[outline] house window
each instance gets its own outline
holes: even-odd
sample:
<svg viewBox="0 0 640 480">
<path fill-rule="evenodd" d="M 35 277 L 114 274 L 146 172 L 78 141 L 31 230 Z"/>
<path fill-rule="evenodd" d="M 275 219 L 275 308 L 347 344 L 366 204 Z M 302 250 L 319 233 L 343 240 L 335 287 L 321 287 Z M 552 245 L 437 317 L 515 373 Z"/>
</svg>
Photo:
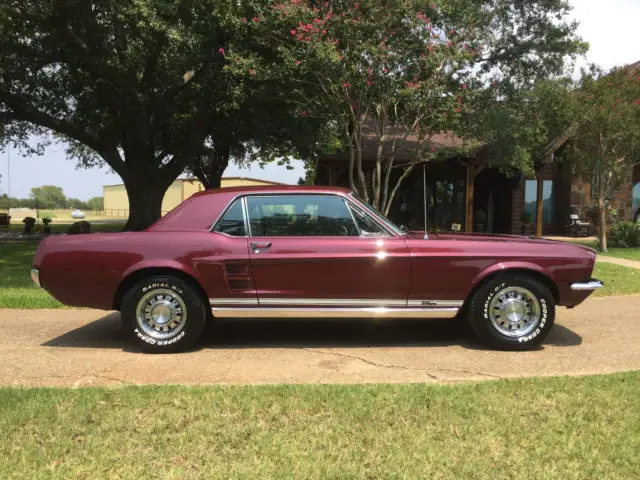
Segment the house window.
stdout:
<svg viewBox="0 0 640 480">
<path fill-rule="evenodd" d="M 552 223 L 553 219 L 553 181 L 549 180 L 543 180 L 543 194 L 542 198 L 543 204 L 542 216 L 543 224 L 547 225 Z M 536 218 L 537 180 L 526 180 L 525 187 L 525 211 L 531 214 L 534 219 Z"/>
</svg>

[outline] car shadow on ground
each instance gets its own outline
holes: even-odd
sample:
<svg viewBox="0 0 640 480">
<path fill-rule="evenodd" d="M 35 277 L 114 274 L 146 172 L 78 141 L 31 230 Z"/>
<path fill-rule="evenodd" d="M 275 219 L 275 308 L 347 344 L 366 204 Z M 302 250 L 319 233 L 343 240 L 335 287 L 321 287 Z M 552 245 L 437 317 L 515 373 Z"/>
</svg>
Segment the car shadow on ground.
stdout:
<svg viewBox="0 0 640 480">
<path fill-rule="evenodd" d="M 368 319 L 248 319 L 218 320 L 207 325 L 196 348 L 221 349 L 261 348 L 352 347 L 441 347 L 458 345 L 468 349 L 485 349 L 474 341 L 467 327 L 452 319 L 415 320 L 397 319 L 374 320 Z M 119 313 L 112 313 L 95 321 L 45 342 L 43 346 L 78 348 L 121 348 L 136 350 L 132 345 L 125 345 Z M 544 345 L 563 346 L 576 346 L 582 344 L 582 337 L 566 327 L 556 324 L 546 340 Z"/>
</svg>

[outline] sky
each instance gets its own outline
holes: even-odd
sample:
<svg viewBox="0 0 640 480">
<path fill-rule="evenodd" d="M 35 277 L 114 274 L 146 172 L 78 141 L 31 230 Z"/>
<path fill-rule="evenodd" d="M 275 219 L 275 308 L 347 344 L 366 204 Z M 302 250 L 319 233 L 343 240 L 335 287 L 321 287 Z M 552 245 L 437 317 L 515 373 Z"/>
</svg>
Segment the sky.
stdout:
<svg viewBox="0 0 640 480">
<path fill-rule="evenodd" d="M 640 61 L 640 0 L 569 0 L 573 7 L 572 17 L 580 23 L 578 34 L 590 44 L 590 49 L 585 58 L 578 61 L 577 69 L 589 63 L 595 63 L 606 69 Z M 63 145 L 51 145 L 42 157 L 23 158 L 17 151 L 0 152 L 0 194 L 9 192 L 12 197 L 27 197 L 31 187 L 49 184 L 60 185 L 67 196 L 86 200 L 95 196 L 102 196 L 102 185 L 122 183 L 118 175 L 106 168 L 98 169 L 76 169 L 75 162 L 66 159 Z M 286 183 L 297 183 L 298 178 L 304 175 L 302 162 L 293 162 L 293 171 L 272 164 L 264 169 L 257 167 L 242 169 L 232 165 L 225 171 L 225 176 L 243 176 L 276 181 Z M 11 159 L 9 171 L 9 155 Z"/>
</svg>

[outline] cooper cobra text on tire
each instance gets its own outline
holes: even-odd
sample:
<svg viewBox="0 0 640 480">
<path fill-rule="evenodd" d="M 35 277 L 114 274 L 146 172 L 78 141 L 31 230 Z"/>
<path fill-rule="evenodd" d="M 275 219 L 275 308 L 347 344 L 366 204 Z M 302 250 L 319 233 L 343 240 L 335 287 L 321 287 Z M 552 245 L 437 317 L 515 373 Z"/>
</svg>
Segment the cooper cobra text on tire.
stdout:
<svg viewBox="0 0 640 480">
<path fill-rule="evenodd" d="M 504 274 L 487 281 L 474 293 L 469 304 L 469 324 L 481 342 L 493 348 L 505 350 L 527 350 L 540 345 L 551 329 L 555 320 L 555 302 L 552 294 L 546 286 L 530 276 L 514 274 Z"/>
<path fill-rule="evenodd" d="M 152 353 L 169 353 L 183 351 L 193 346 L 202 333 L 207 317 L 204 303 L 194 287 L 180 278 L 169 275 L 156 275 L 138 282 L 126 293 L 123 299 L 121 313 L 126 335 L 144 351 Z"/>
</svg>

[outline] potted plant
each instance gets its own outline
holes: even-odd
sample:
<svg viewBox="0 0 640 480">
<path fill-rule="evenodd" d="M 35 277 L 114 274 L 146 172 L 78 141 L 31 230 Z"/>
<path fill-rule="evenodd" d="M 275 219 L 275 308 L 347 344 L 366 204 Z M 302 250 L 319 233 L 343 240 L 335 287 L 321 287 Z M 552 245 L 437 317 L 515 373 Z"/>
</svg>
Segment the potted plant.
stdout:
<svg viewBox="0 0 640 480">
<path fill-rule="evenodd" d="M 49 225 L 52 221 L 52 218 L 48 217 L 43 217 L 42 220 L 42 222 L 44 226 L 43 232 L 47 235 L 51 233 L 51 229 Z"/>
<path fill-rule="evenodd" d="M 33 232 L 33 228 L 37 220 L 33 217 L 26 217 L 22 220 L 25 225 L 24 229 L 24 233 L 25 233 L 29 234 Z"/>
<path fill-rule="evenodd" d="M 522 224 L 522 229 L 521 231 L 522 235 L 526 235 L 526 231 L 528 227 L 532 222 L 533 224 L 533 215 L 529 212 L 523 212 L 520 217 L 520 220 Z"/>
<path fill-rule="evenodd" d="M 474 213 L 475 227 L 475 231 L 482 232 L 484 231 L 484 228 L 487 218 L 486 212 L 483 210 L 478 210 Z"/>
</svg>

